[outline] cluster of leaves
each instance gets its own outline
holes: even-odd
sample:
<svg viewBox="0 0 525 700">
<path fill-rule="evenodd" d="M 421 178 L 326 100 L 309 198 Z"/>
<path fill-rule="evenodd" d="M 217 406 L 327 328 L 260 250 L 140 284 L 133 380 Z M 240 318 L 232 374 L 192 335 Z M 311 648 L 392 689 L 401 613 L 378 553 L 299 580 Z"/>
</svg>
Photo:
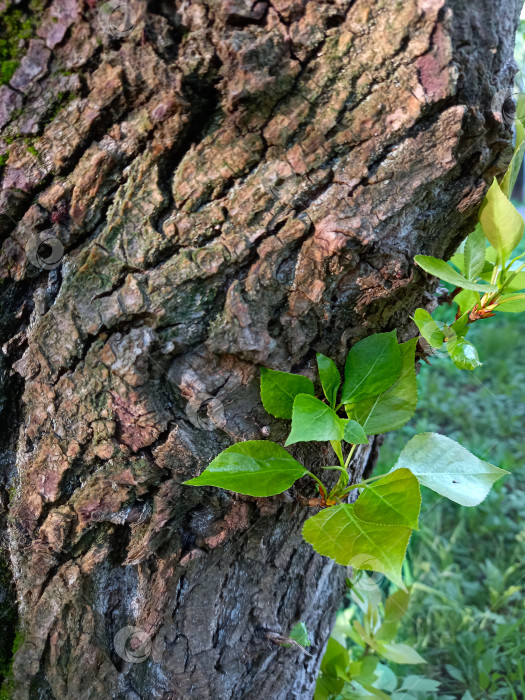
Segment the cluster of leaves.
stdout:
<svg viewBox="0 0 525 700">
<path fill-rule="evenodd" d="M 364 698 L 379 698 L 385 700 L 428 700 L 429 694 L 439 690 L 440 683 L 420 675 L 412 674 L 400 679 L 384 661 L 399 665 L 423 665 L 427 662 L 412 646 L 395 641 L 400 624 L 407 611 L 410 591 L 397 590 L 384 601 L 381 590 L 370 577 L 363 573 L 359 580 L 351 586 L 349 605 L 339 616 L 327 646 L 317 681 L 314 700 L 360 700 Z"/>
<path fill-rule="evenodd" d="M 525 124 L 519 119 L 516 123 L 516 142 L 514 155 L 501 185 L 495 178 L 481 206 L 478 225 L 462 244 L 448 263 L 430 256 L 419 255 L 414 258 L 424 270 L 453 286 L 452 298 L 459 305 L 455 321 L 450 324 L 439 324 L 425 309 L 418 309 L 413 318 L 424 340 L 434 349 L 445 347 L 451 359 L 458 368 L 472 370 L 481 365 L 477 350 L 466 338 L 470 326 L 473 322 L 492 316 L 497 312 L 516 313 L 525 311 L 525 263 L 519 262 L 524 254 L 517 254 L 516 249 L 523 237 L 525 222 L 510 200 L 511 195 L 522 163 L 525 150 Z"/>
<path fill-rule="evenodd" d="M 390 473 L 349 486 L 348 468 L 357 445 L 368 443 L 368 436 L 401 427 L 413 414 L 418 400 L 414 362 L 415 340 L 398 345 L 395 332 L 371 335 L 354 345 L 347 356 L 343 384 L 335 363 L 321 354 L 316 357 L 324 400 L 315 397 L 315 386 L 308 377 L 263 368 L 261 372 L 261 396 L 264 407 L 272 416 L 291 420 L 291 429 L 286 443 L 329 441 L 340 464 L 323 468 L 341 472 L 335 486 L 330 489 L 278 444 L 270 441 L 249 441 L 232 445 L 217 456 L 201 475 L 184 483 L 194 486 L 214 486 L 257 497 L 277 495 L 290 487 L 299 479 L 307 475 L 315 480 L 320 496 L 309 503 L 324 509 L 306 521 L 303 530 L 303 537 L 316 551 L 356 570 L 377 570 L 403 588 L 401 569 L 412 530 L 416 528 L 421 504 L 420 483 L 462 505 L 473 506 L 484 500 L 493 483 L 506 472 L 479 459 L 449 438 L 431 432 L 416 436 L 406 445 Z M 345 502 L 352 489 L 361 489 L 361 494 L 353 505 Z M 345 456 L 345 442 L 350 445 Z M 346 418 L 338 414 L 344 409 Z"/>
</svg>

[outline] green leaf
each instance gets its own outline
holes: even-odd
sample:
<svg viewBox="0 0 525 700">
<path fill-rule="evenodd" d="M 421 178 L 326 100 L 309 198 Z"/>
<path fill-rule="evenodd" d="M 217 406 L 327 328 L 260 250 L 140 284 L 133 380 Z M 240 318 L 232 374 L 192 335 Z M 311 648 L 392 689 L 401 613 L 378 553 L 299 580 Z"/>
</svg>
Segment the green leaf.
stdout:
<svg viewBox="0 0 525 700">
<path fill-rule="evenodd" d="M 496 308 L 497 311 L 508 312 L 513 313 L 517 313 L 525 311 L 525 294 L 506 294 L 501 296 L 498 300 L 499 304 Z"/>
<path fill-rule="evenodd" d="M 472 282 L 464 277 L 453 269 L 449 264 L 444 261 L 430 256 L 418 255 L 414 258 L 417 264 L 427 272 L 457 287 L 485 293 L 491 291 L 497 291 L 497 287 L 489 284 L 484 285 Z"/>
<path fill-rule="evenodd" d="M 300 621 L 295 624 L 290 633 L 289 638 L 297 642 L 300 646 L 304 647 L 308 647 L 311 643 L 308 636 L 308 632 L 305 623 Z"/>
<path fill-rule="evenodd" d="M 422 433 L 412 438 L 402 450 L 394 469 L 407 468 L 411 470 L 422 484 L 455 502 L 465 506 L 476 506 L 485 499 L 494 483 L 508 472 L 478 458 L 452 439 L 436 433 Z"/>
<path fill-rule="evenodd" d="M 422 336 L 432 347 L 437 348 L 441 347 L 445 338 L 445 335 L 429 312 L 419 307 L 415 312 L 413 318 Z"/>
<path fill-rule="evenodd" d="M 421 496 L 418 480 L 409 469 L 397 469 L 368 485 L 360 495 L 354 505 L 354 512 L 356 516 L 368 522 L 377 523 L 385 525 L 398 525 L 408 527 L 412 529 L 417 529 L 421 503 Z"/>
<path fill-rule="evenodd" d="M 321 382 L 325 396 L 329 402 L 331 407 L 335 409 L 337 398 L 337 394 L 341 381 L 339 372 L 334 362 L 319 352 L 316 357 Z"/>
<path fill-rule="evenodd" d="M 270 496 L 283 492 L 292 486 L 295 481 L 306 474 L 307 470 L 298 462 L 282 447 L 270 441 L 245 441 L 231 446 L 219 454 L 199 476 L 182 483 L 193 486 L 214 486 L 251 496 L 260 497 Z"/>
<path fill-rule="evenodd" d="M 483 269 L 485 261 L 485 235 L 482 227 L 479 222 L 473 231 L 466 240 L 464 251 L 464 273 L 469 280 L 473 281 L 477 279 Z"/>
<path fill-rule="evenodd" d="M 451 329 L 457 336 L 462 337 L 466 336 L 469 328 L 468 323 L 469 318 L 469 314 L 470 313 L 466 312 L 456 320 L 450 327 Z"/>
<path fill-rule="evenodd" d="M 348 354 L 345 365 L 345 379 L 342 394 L 342 403 L 347 404 L 354 403 L 376 395 L 388 389 L 399 376 L 401 369 L 401 356 L 396 337 L 396 330 L 389 333 L 374 334 L 358 342 L 353 346 Z"/>
<path fill-rule="evenodd" d="M 417 404 L 417 385 L 415 369 L 415 351 L 417 344 L 417 337 L 399 346 L 402 360 L 401 374 L 395 383 L 385 392 L 377 396 L 354 405 L 353 410 L 353 415 L 362 426 L 367 435 L 375 435 L 399 429 L 413 417 Z"/>
<path fill-rule="evenodd" d="M 403 643 L 377 643 L 377 650 L 379 654 L 389 661 L 400 664 L 425 664 L 427 663 L 423 657 L 414 649 L 408 645 Z"/>
<path fill-rule="evenodd" d="M 473 345 L 462 337 L 454 337 L 449 341 L 447 343 L 447 350 L 449 355 L 456 367 L 463 370 L 473 370 L 483 364 L 479 361 L 478 353 L 474 345 Z"/>
<path fill-rule="evenodd" d="M 502 181 L 501 188 L 502 192 L 510 199 L 522 164 L 525 151 L 525 129 L 522 123 L 518 119 L 515 123 L 516 131 L 516 142 L 514 154 L 508 169 Z"/>
<path fill-rule="evenodd" d="M 355 515 L 354 505 L 342 504 L 325 509 L 307 520 L 303 528 L 303 537 L 319 553 L 334 559 L 337 563 L 347 566 L 351 564 L 354 569 L 373 570 L 384 574 L 398 586 L 404 588 L 401 573 L 403 561 L 412 530 L 408 527 L 396 526 L 388 526 L 363 521 Z"/>
<path fill-rule="evenodd" d="M 357 421 L 353 420 L 343 420 L 344 426 L 344 440 L 351 444 L 368 444 L 369 442 L 366 434 L 363 428 Z"/>
<path fill-rule="evenodd" d="M 456 252 L 448 262 L 456 267 L 457 267 L 460 273 L 464 274 L 465 264 L 465 256 L 463 251 L 461 252 Z"/>
<path fill-rule="evenodd" d="M 324 654 L 321 663 L 321 672 L 329 676 L 344 678 L 347 677 L 346 672 L 350 661 L 347 649 L 332 637 L 330 637 Z"/>
<path fill-rule="evenodd" d="M 505 289 L 504 290 L 506 293 L 517 292 L 525 289 L 525 270 L 517 273 L 510 283 L 505 285 Z M 481 275 L 483 279 L 491 280 L 494 266 L 495 265 L 491 265 L 490 269 L 486 269 Z M 518 262 L 512 265 L 510 271 L 507 272 L 507 277 L 509 278 L 513 271 L 512 267 L 514 270 L 521 264 L 519 260 Z"/>
<path fill-rule="evenodd" d="M 440 683 L 434 680 L 425 678 L 420 676 L 410 675 L 404 678 L 401 690 L 405 690 L 421 692 L 431 692 L 435 693 L 439 691 Z"/>
<path fill-rule="evenodd" d="M 491 244 L 506 261 L 521 240 L 525 226 L 524 220 L 513 205 L 502 192 L 495 177 L 493 183 L 488 191 L 480 211 L 480 219 L 485 235 Z"/>
<path fill-rule="evenodd" d="M 385 611 L 382 625 L 377 632 L 375 636 L 378 641 L 388 642 L 393 641 L 397 633 L 400 623 L 407 611 L 410 597 L 409 591 L 398 590 L 392 594 L 386 599 L 384 607 Z"/>
<path fill-rule="evenodd" d="M 299 394 L 293 403 L 292 426 L 290 434 L 286 442 L 286 446 L 299 442 L 338 440 L 342 440 L 344 436 L 344 423 L 331 408 L 315 397 L 305 394 Z"/>
<path fill-rule="evenodd" d="M 471 290 L 463 290 L 454 297 L 454 302 L 456 302 L 459 308 L 460 314 L 462 315 L 467 312 L 470 312 L 474 307 L 480 303 L 480 294 Z M 489 279 L 490 282 L 490 276 Z"/>
<path fill-rule="evenodd" d="M 291 419 L 292 415 L 292 409 L 295 398 L 299 394 L 306 394 L 315 395 L 315 389 L 313 383 L 309 378 L 299 375 L 274 370 L 267 368 L 261 367 L 261 397 L 264 408 L 269 414 L 279 418 Z"/>
</svg>

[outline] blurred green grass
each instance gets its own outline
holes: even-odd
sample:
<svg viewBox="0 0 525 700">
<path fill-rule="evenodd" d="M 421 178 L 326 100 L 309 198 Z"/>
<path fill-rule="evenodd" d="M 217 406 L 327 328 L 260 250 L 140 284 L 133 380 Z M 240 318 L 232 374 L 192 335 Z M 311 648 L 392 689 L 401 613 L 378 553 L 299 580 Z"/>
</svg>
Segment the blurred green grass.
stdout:
<svg viewBox="0 0 525 700">
<path fill-rule="evenodd" d="M 416 417 L 401 430 L 387 436 L 381 451 L 379 471 L 390 470 L 405 442 L 416 433 L 427 431 L 440 432 L 458 441 L 479 457 L 510 471 L 511 475 L 499 482 L 484 503 L 475 508 L 462 508 L 424 489 L 420 531 L 413 534 L 406 562 L 405 579 L 414 585 L 410 607 L 397 639 L 415 646 L 429 662 L 423 674 L 442 683 L 438 697 L 518 700 L 525 697 L 524 661 L 525 639 L 525 357 L 523 350 L 523 317 L 519 314 L 498 314 L 472 326 L 468 336 L 478 349 L 483 366 L 473 372 L 457 370 L 445 356 L 432 359 L 432 366 L 423 366 L 418 378 L 419 402 Z M 411 674 L 411 668 L 398 666 L 395 670 L 399 678 Z M 451 309 L 444 307 L 433 315 L 450 318 Z"/>
</svg>

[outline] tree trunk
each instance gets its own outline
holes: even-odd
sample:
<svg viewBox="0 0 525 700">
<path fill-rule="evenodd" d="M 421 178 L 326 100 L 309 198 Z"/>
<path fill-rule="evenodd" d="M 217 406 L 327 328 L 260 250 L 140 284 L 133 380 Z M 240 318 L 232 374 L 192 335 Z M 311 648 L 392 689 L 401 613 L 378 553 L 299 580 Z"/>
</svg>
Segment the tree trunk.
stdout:
<svg viewBox="0 0 525 700">
<path fill-rule="evenodd" d="M 352 342 L 372 333 L 396 328 L 403 341 L 416 334 L 408 315 L 429 301 L 430 279 L 413 265 L 414 254 L 448 255 L 472 227 L 488 182 L 506 168 L 512 134 L 501 106 L 514 74 L 512 55 L 519 0 L 196 0 L 108 3 L 99 10 L 94 1 L 56 0 L 44 7 L 25 0 L 0 15 L 4 28 L 23 33 L 6 42 L 20 59 L 9 84 L 0 87 L 3 164 L 0 223 L 2 231 L 2 384 L 3 548 L 1 646 L 10 651 L 17 624 L 16 652 L 4 686 L 11 699 L 311 699 L 318 667 L 348 572 L 317 554 L 301 538 L 301 526 L 310 512 L 293 498 L 253 499 L 214 489 L 181 487 L 182 481 L 198 474 L 219 451 L 238 440 L 284 437 L 285 425 L 265 415 L 258 396 L 259 365 L 312 375 L 316 350 L 342 361 Z M 310 656 L 275 643 L 301 619 L 314 639 Z M 333 459 L 321 446 L 293 450 L 313 470 Z M 354 480 L 373 465 L 377 442 L 361 450 Z"/>
</svg>

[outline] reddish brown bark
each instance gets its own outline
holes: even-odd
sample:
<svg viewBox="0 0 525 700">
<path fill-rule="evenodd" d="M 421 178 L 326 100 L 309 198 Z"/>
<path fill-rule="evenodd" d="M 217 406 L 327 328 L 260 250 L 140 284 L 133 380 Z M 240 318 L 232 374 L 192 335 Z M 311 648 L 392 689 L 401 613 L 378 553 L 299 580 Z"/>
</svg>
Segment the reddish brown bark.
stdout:
<svg viewBox="0 0 525 700">
<path fill-rule="evenodd" d="M 424 301 L 431 282 L 413 266 L 415 253 L 447 255 L 471 227 L 488 181 L 508 163 L 510 132 L 497 110 L 513 76 L 512 52 L 518 1 L 406 0 L 222 0 L 133 3 L 117 38 L 92 2 L 55 0 L 41 11 L 31 10 L 37 28 L 9 85 L 2 86 L 0 147 L 7 153 L 1 192 L 2 261 L 4 421 L 4 530 L 14 588 L 4 576 L 5 610 L 16 609 L 23 642 L 15 653 L 10 689 L 13 698 L 152 698 L 311 698 L 316 671 L 339 602 L 346 571 L 312 552 L 299 533 L 309 510 L 288 498 L 259 500 L 180 485 L 234 440 L 284 437 L 283 423 L 269 419 L 258 400 L 258 365 L 312 374 L 315 350 L 341 360 L 354 340 L 376 331 L 398 328 L 402 340 L 415 334 L 408 315 Z M 272 634 L 286 635 L 298 618 L 305 621 L 314 640 L 311 658 L 271 642 Z M 139 627 L 147 643 L 144 661 L 135 664 L 119 655 L 119 629 Z M 321 447 L 295 451 L 313 470 L 331 458 Z M 355 479 L 373 462 L 373 449 L 361 449 Z M 46 266 L 36 255 L 43 238 L 54 250 L 39 249 L 52 262 Z"/>
</svg>

